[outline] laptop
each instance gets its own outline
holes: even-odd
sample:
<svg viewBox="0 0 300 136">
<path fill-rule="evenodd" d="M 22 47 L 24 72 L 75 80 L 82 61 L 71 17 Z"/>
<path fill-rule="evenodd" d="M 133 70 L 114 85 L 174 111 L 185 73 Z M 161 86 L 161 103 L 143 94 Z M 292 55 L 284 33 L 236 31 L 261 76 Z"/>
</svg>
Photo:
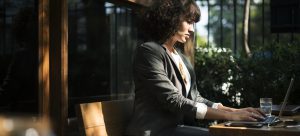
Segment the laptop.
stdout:
<svg viewBox="0 0 300 136">
<path fill-rule="evenodd" d="M 283 105 L 278 106 L 278 107 L 275 105 L 273 110 L 273 105 L 271 110 L 275 112 L 276 110 L 279 111 L 278 116 L 273 116 L 275 115 L 269 116 L 268 116 L 263 120 L 259 121 L 264 124 L 273 125 L 278 123 L 281 122 L 280 118 L 281 118 L 285 110 L 286 112 L 290 111 L 288 110 L 287 101 L 290 95 L 290 93 L 292 89 L 294 82 L 294 77 L 292 77 L 290 81 L 290 83 L 284 98 L 284 100 L 282 104 Z M 295 110 L 295 108 L 292 108 L 292 110 Z M 295 113 L 297 111 L 296 109 Z M 290 105 L 289 108 L 291 107 Z M 281 110 L 278 110 L 279 109 Z"/>
<path fill-rule="evenodd" d="M 256 122 L 242 121 L 228 121 L 224 123 L 225 126 L 236 127 L 253 127 L 257 128 L 262 127 L 262 126 L 267 124 L 268 125 L 274 125 L 281 122 L 280 117 L 289 113 L 297 113 L 297 112 L 300 108 L 300 106 L 298 105 L 286 105 L 287 103 L 288 98 L 292 89 L 292 87 L 294 83 L 294 77 L 292 77 L 287 91 L 282 105 L 275 105 L 273 110 L 273 105 L 272 108 L 272 113 L 275 112 L 275 114 L 278 110 L 278 116 L 274 116 L 274 115 L 266 117 L 265 119 Z"/>
<path fill-rule="evenodd" d="M 300 105 L 287 105 L 287 101 L 290 95 L 290 93 L 292 89 L 291 89 L 293 86 L 294 82 L 294 78 L 292 76 L 290 83 L 290 84 L 286 93 L 283 103 L 280 105 L 272 105 L 272 114 L 274 115 L 278 115 L 280 118 L 282 115 L 287 116 L 293 115 L 297 113 L 300 109 Z"/>
</svg>

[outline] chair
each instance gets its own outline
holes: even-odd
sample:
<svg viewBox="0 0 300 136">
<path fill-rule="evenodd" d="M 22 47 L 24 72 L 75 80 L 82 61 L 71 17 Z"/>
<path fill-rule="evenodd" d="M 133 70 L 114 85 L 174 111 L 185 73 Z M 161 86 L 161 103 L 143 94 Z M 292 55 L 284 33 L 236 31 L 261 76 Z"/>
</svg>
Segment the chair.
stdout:
<svg viewBox="0 0 300 136">
<path fill-rule="evenodd" d="M 87 136 L 120 136 L 124 135 L 124 132 L 129 121 L 133 110 L 133 100 L 131 99 L 127 99 L 125 100 L 121 100 L 105 101 L 99 102 L 85 103 L 77 105 L 76 110 L 77 118 L 78 116 L 79 129 L 82 135 Z"/>
</svg>

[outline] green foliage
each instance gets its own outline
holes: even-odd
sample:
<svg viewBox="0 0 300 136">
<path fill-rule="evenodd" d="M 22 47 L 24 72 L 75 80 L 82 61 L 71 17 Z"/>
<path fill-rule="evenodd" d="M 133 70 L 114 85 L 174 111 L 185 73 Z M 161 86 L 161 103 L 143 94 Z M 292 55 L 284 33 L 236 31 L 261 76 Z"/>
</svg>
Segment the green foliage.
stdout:
<svg viewBox="0 0 300 136">
<path fill-rule="evenodd" d="M 196 49 L 195 60 L 195 68 L 196 72 L 198 89 L 199 89 L 201 94 L 205 97 L 210 99 L 210 100 L 218 102 L 219 101 L 223 103 L 223 104 L 227 104 L 232 103 L 231 99 L 229 96 L 232 94 L 228 94 L 228 87 L 230 86 L 231 82 L 232 70 L 236 70 L 236 65 L 234 61 L 232 56 L 232 52 L 230 50 L 223 48 L 198 48 Z"/>
<path fill-rule="evenodd" d="M 279 104 L 283 99 L 289 84 L 291 76 L 295 75 L 295 82 L 292 94 L 289 100 L 289 104 L 300 104 L 299 100 L 297 100 L 300 96 L 299 90 L 300 90 L 299 82 L 300 68 L 300 47 L 298 43 L 286 44 L 276 43 L 269 46 L 261 47 L 253 50 L 253 56 L 250 58 L 234 57 L 233 53 L 229 49 L 219 48 L 197 48 L 195 56 L 195 67 L 196 71 L 198 88 L 201 94 L 207 98 L 216 102 L 221 102 L 225 105 L 236 107 L 245 107 L 249 106 L 258 107 L 260 97 L 272 97 L 274 104 Z"/>
<path fill-rule="evenodd" d="M 197 34 L 196 37 L 196 44 L 201 47 L 206 47 L 207 46 L 207 42 L 206 38 L 201 36 Z"/>
</svg>

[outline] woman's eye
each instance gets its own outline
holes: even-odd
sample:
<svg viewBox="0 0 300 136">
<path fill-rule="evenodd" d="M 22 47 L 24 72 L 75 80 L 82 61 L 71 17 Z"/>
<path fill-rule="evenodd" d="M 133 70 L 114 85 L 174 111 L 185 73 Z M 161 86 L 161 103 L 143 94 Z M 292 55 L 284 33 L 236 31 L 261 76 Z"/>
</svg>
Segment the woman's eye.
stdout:
<svg viewBox="0 0 300 136">
<path fill-rule="evenodd" d="M 191 20 L 187 20 L 187 23 L 192 24 L 195 22 Z"/>
</svg>

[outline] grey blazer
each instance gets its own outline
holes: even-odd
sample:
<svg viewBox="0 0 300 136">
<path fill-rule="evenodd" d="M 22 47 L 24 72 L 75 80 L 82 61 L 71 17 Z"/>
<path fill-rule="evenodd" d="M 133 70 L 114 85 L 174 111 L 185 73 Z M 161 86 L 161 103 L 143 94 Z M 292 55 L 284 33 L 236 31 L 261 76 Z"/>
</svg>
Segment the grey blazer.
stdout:
<svg viewBox="0 0 300 136">
<path fill-rule="evenodd" d="M 133 65 L 133 69 L 135 88 L 135 93 L 134 112 L 131 121 L 127 130 L 127 134 L 132 135 L 149 135 L 153 136 L 162 135 L 171 135 L 173 129 L 178 125 L 184 124 L 187 122 L 195 121 L 196 111 L 195 102 L 205 103 L 207 106 L 211 107 L 213 103 L 200 95 L 196 85 L 196 77 L 192 66 L 189 62 L 187 58 L 180 53 L 183 60 L 191 75 L 191 87 L 188 95 L 184 85 L 183 80 L 177 67 L 174 60 L 173 61 L 169 51 L 164 46 L 154 42 L 147 42 L 137 47 Z"/>
</svg>

